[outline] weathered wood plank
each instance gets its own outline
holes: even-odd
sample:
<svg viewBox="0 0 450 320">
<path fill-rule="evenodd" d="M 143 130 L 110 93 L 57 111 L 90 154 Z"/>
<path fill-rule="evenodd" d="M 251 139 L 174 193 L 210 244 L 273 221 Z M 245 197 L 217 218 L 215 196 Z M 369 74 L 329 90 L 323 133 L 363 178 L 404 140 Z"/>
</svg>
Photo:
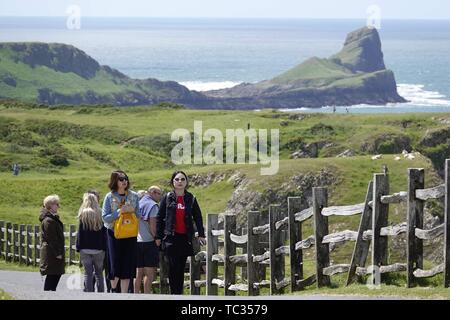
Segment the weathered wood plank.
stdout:
<svg viewBox="0 0 450 320">
<path fill-rule="evenodd" d="M 275 255 L 277 256 L 284 255 L 288 255 L 290 254 L 290 250 L 289 246 L 282 246 L 276 249 L 275 250 Z"/>
<path fill-rule="evenodd" d="M 417 199 L 425 201 L 431 199 L 438 199 L 445 196 L 445 184 L 443 184 L 432 188 L 424 189 L 416 189 L 415 194 Z"/>
<path fill-rule="evenodd" d="M 295 250 L 302 250 L 307 249 L 314 245 L 315 245 L 315 240 L 314 236 L 310 235 L 312 236 L 310 236 L 304 240 L 300 241 L 295 244 Z"/>
<path fill-rule="evenodd" d="M 284 279 L 278 282 L 276 282 L 276 286 L 277 290 L 280 290 L 290 285 L 291 281 L 289 278 L 284 278 Z"/>
<path fill-rule="evenodd" d="M 201 251 L 197 253 L 194 258 L 196 262 L 206 261 L 207 253 L 206 251 Z"/>
<path fill-rule="evenodd" d="M 406 222 L 402 222 L 402 223 L 392 226 L 385 227 L 381 228 L 380 232 L 380 236 L 394 236 L 394 237 L 407 232 L 407 227 L 408 227 Z"/>
<path fill-rule="evenodd" d="M 379 272 L 382 274 L 394 272 L 402 272 L 407 270 L 407 264 L 400 263 L 396 263 L 391 265 L 386 265 L 379 267 Z M 369 274 L 369 267 L 367 268 L 362 267 L 358 267 L 356 271 L 356 274 L 362 276 Z"/>
<path fill-rule="evenodd" d="M 324 268 L 323 270 L 323 274 L 329 276 L 335 275 L 336 274 L 348 272 L 350 269 L 350 264 L 336 264 L 338 265 L 334 265 Z"/>
<path fill-rule="evenodd" d="M 247 264 L 248 258 L 247 254 L 243 254 L 239 255 L 234 255 L 229 257 L 229 261 L 232 263 L 237 265 L 237 264 L 241 265 L 243 264 Z"/>
<path fill-rule="evenodd" d="M 269 232 L 269 224 L 264 224 L 266 225 L 258 226 L 253 228 L 253 234 L 258 235 L 260 235 L 265 234 Z"/>
<path fill-rule="evenodd" d="M 408 226 L 407 239 L 407 287 L 409 288 L 413 286 L 415 281 L 414 270 L 419 269 L 423 269 L 423 241 L 417 238 L 415 234 L 416 228 L 423 229 L 423 215 L 424 201 L 417 198 L 416 194 L 418 189 L 423 189 L 425 184 L 425 178 L 424 169 L 408 169 L 408 190 L 407 213 L 407 222 Z"/>
<path fill-rule="evenodd" d="M 322 243 L 336 243 L 348 241 L 355 241 L 357 240 L 358 232 L 349 230 L 344 230 L 346 231 L 343 231 L 327 235 L 324 237 Z"/>
<path fill-rule="evenodd" d="M 214 261 L 215 261 L 219 263 L 224 263 L 225 259 L 225 258 L 223 254 L 213 254 L 211 258 L 213 262 Z"/>
<path fill-rule="evenodd" d="M 163 294 L 169 294 L 170 292 L 170 288 L 168 279 L 169 271 L 169 263 L 167 255 L 162 252 L 160 252 L 160 268 L 159 272 L 160 276 L 160 282 L 159 286 L 160 288 L 160 292 Z"/>
<path fill-rule="evenodd" d="M 200 247 L 201 247 L 197 237 L 195 237 L 192 241 L 193 251 L 197 254 L 193 257 L 189 257 L 189 269 L 190 277 L 189 276 L 190 283 L 190 295 L 200 295 L 200 287 L 195 286 L 195 281 L 201 279 L 201 260 L 196 260 L 198 254 L 199 256 Z"/>
<path fill-rule="evenodd" d="M 303 254 L 302 250 L 296 250 L 295 246 L 297 242 L 302 241 L 302 223 L 295 222 L 295 213 L 301 208 L 302 204 L 302 197 L 288 197 L 288 220 L 289 240 L 290 264 L 291 270 L 290 274 L 291 280 L 291 292 L 297 291 L 297 280 L 303 279 Z"/>
<path fill-rule="evenodd" d="M 316 243 L 315 248 L 316 265 L 317 287 L 330 286 L 330 277 L 323 274 L 323 269 L 329 266 L 329 244 L 322 244 L 323 239 L 328 233 L 328 217 L 322 214 L 322 209 L 327 207 L 328 197 L 326 188 L 313 188 L 313 201 L 314 223 L 314 230 Z"/>
<path fill-rule="evenodd" d="M 270 251 L 267 251 L 265 252 L 261 255 L 259 255 L 253 256 L 253 262 L 261 262 L 265 260 L 270 259 Z"/>
<path fill-rule="evenodd" d="M 21 224 L 20 223 L 19 230 L 19 264 L 26 264 L 26 259 L 24 259 L 25 255 L 25 244 L 26 246 L 25 240 L 25 236 L 26 234 L 25 229 L 25 225 Z"/>
<path fill-rule="evenodd" d="M 283 289 L 278 289 L 275 284 L 283 279 L 284 279 L 285 269 L 284 261 L 284 257 L 280 255 L 276 255 L 276 249 L 282 246 L 283 244 L 281 232 L 278 229 L 277 231 L 275 226 L 277 221 L 281 220 L 281 214 L 282 214 L 280 205 L 270 205 L 269 210 L 269 240 L 270 262 L 270 277 L 271 281 L 270 294 L 272 295 L 279 294 L 283 294 Z"/>
<path fill-rule="evenodd" d="M 198 288 L 204 287 L 206 286 L 206 282 L 208 281 L 204 280 L 195 280 L 194 283 L 195 283 L 195 287 Z"/>
<path fill-rule="evenodd" d="M 263 280 L 257 283 L 254 283 L 253 286 L 255 289 L 266 288 L 270 288 L 270 280 Z"/>
<path fill-rule="evenodd" d="M 367 259 L 370 243 L 364 236 L 368 230 L 367 229 L 371 228 L 372 208 L 369 204 L 370 201 L 373 201 L 373 181 L 370 181 L 367 189 L 365 201 L 366 205 L 362 214 L 359 226 L 357 238 L 355 246 L 353 252 L 350 266 L 346 284 L 348 286 L 355 280 L 356 270 L 357 267 L 364 267 Z"/>
<path fill-rule="evenodd" d="M 407 200 L 408 194 L 406 191 L 401 191 L 401 192 L 390 195 L 382 196 L 380 201 L 384 204 L 395 204 L 408 201 Z"/>
<path fill-rule="evenodd" d="M 243 291 L 247 292 L 248 290 L 249 289 L 247 284 L 233 284 L 228 287 L 228 290 L 237 292 L 238 291 Z"/>
<path fill-rule="evenodd" d="M 444 223 L 440 225 L 433 228 L 429 230 L 425 230 L 417 228 L 415 230 L 415 236 L 420 239 L 425 240 L 430 240 L 438 237 L 439 236 L 444 234 L 444 227 L 445 227 Z"/>
<path fill-rule="evenodd" d="M 13 228 L 12 237 L 13 235 L 12 242 L 12 246 L 13 244 L 12 251 L 12 257 L 14 262 L 18 262 L 18 243 L 19 245 L 18 238 L 18 228 L 19 228 L 18 224 L 13 224 Z"/>
<path fill-rule="evenodd" d="M 246 244 L 248 239 L 248 238 L 247 234 L 243 235 L 230 234 L 230 240 L 236 244 Z"/>
<path fill-rule="evenodd" d="M 31 225 L 27 225 L 26 228 L 27 234 L 26 239 L 27 243 L 26 250 L 27 261 L 26 263 L 27 265 L 31 265 L 33 261 L 32 248 L 33 250 L 33 228 Z"/>
<path fill-rule="evenodd" d="M 316 281 L 316 275 L 312 275 L 305 279 L 298 280 L 296 284 L 299 289 L 302 289 L 308 286 L 309 286 L 313 285 Z"/>
<path fill-rule="evenodd" d="M 215 229 L 211 230 L 211 235 L 214 236 L 223 236 L 224 234 L 224 230 L 222 229 L 216 230 L 218 229 Z"/>
<path fill-rule="evenodd" d="M 387 226 L 388 224 L 389 205 L 380 202 L 381 197 L 389 194 L 389 179 L 388 175 L 382 174 L 374 174 L 373 182 L 374 180 L 373 204 L 372 209 L 373 213 L 372 226 L 372 239 L 371 243 L 372 249 L 372 261 L 375 266 L 387 265 L 388 237 L 381 237 L 381 229 Z"/>
<path fill-rule="evenodd" d="M 281 220 L 276 222 L 275 225 L 275 229 L 278 230 L 283 227 L 288 225 L 288 221 L 289 219 L 290 218 L 286 217 L 285 218 Z"/>
<path fill-rule="evenodd" d="M 432 277 L 436 275 L 444 272 L 444 264 L 441 264 L 429 270 L 416 269 L 413 273 L 413 275 L 417 278 L 423 278 Z"/>
<path fill-rule="evenodd" d="M 345 206 L 336 206 L 323 208 L 322 213 L 322 215 L 327 216 L 350 216 L 360 214 L 364 211 L 365 203 L 360 203 L 360 204 Z"/>
<path fill-rule="evenodd" d="M 33 229 L 34 233 L 34 247 L 33 264 L 36 268 L 38 265 L 38 260 L 40 255 L 39 251 L 40 247 L 40 229 L 38 225 L 35 225 Z"/>
<path fill-rule="evenodd" d="M 214 280 L 213 278 L 211 282 L 214 286 L 215 285 L 220 288 L 224 288 L 224 284 L 225 284 L 224 280 L 218 278 L 214 278 Z"/>
<path fill-rule="evenodd" d="M 207 243 L 206 272 L 207 283 L 206 288 L 206 295 L 218 295 L 218 290 L 217 286 L 213 285 L 212 280 L 218 277 L 218 261 L 215 261 L 212 259 L 213 255 L 218 254 L 218 238 L 212 234 L 214 230 L 215 232 L 218 228 L 218 223 L 219 218 L 218 214 L 207 214 L 207 231 L 209 235 Z"/>
<path fill-rule="evenodd" d="M 444 228 L 444 287 L 448 289 L 450 282 L 450 159 L 447 159 L 445 163 L 445 187 L 444 210 L 444 223 L 445 227 Z"/>
<path fill-rule="evenodd" d="M 312 217 L 313 217 L 313 209 L 314 208 L 310 207 L 308 208 L 296 213 L 295 216 L 295 221 L 299 222 L 303 222 L 307 220 Z"/>
<path fill-rule="evenodd" d="M 247 251 L 248 259 L 247 271 L 248 287 L 249 285 L 248 296 L 256 296 L 260 293 L 258 288 L 255 288 L 254 283 L 258 283 L 260 281 L 261 267 L 257 261 L 254 261 L 254 257 L 262 255 L 264 252 L 264 248 L 260 244 L 258 240 L 259 236 L 254 234 L 253 232 L 248 232 Z M 249 211 L 247 214 L 247 222 L 248 230 L 253 230 L 254 227 L 260 225 L 260 212 L 256 211 Z"/>
<path fill-rule="evenodd" d="M 6 230 L 5 227 L 5 223 L 4 221 L 0 221 L 0 258 L 2 257 L 4 253 L 5 237 Z"/>
<path fill-rule="evenodd" d="M 225 240 L 224 247 L 224 270 L 225 292 L 225 296 L 229 296 L 227 295 L 234 296 L 236 291 L 232 291 L 228 289 L 231 285 L 236 283 L 236 265 L 232 263 L 227 263 L 230 259 L 230 257 L 236 255 L 236 244 L 231 240 L 230 235 L 236 232 L 236 215 L 224 215 L 224 233 L 225 231 L 224 240 Z"/>
</svg>

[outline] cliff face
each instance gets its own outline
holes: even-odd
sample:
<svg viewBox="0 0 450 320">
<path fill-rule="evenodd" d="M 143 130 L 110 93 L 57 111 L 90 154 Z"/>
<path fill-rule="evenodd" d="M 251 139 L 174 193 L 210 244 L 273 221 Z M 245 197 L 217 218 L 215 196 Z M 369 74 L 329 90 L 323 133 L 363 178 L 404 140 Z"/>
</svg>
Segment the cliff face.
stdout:
<svg viewBox="0 0 450 320">
<path fill-rule="evenodd" d="M 272 79 L 254 84 L 243 84 L 229 89 L 210 91 L 205 94 L 216 99 L 211 103 L 220 108 L 246 109 L 270 107 L 275 108 L 317 107 L 335 105 L 376 104 L 384 104 L 398 102 L 407 102 L 397 92 L 397 86 L 393 72 L 385 68 L 380 38 L 376 29 L 362 28 L 349 34 L 341 51 L 328 59 L 312 58 L 280 75 Z"/>
<path fill-rule="evenodd" d="M 72 72 L 86 79 L 93 78 L 100 68 L 99 63 L 82 51 L 70 45 L 61 44 L 37 43 L 0 43 L 0 50 L 8 50 L 14 55 L 13 59 L 15 63 L 21 62 L 33 68 L 40 66 L 45 66 L 59 72 Z"/>
<path fill-rule="evenodd" d="M 368 73 L 386 69 L 381 48 L 381 41 L 378 33 L 376 29 L 363 28 L 350 33 L 346 38 L 343 49 L 337 54 L 331 57 L 331 60 L 355 72 L 364 72 Z"/>
<path fill-rule="evenodd" d="M 192 91 L 173 81 L 161 81 L 154 79 L 139 80 L 130 78 L 118 71 L 107 66 L 103 66 L 82 51 L 70 45 L 38 43 L 0 43 L 0 98 L 14 98 L 49 104 L 87 104 L 142 105 L 163 102 L 173 102 L 196 108 L 244 109 L 275 108 L 319 107 L 334 105 L 383 104 L 406 101 L 398 95 L 395 78 L 393 72 L 385 68 L 380 38 L 376 29 L 362 28 L 349 34 L 341 51 L 328 59 L 312 58 L 272 79 L 253 84 L 242 84 L 229 89 L 210 91 L 203 93 Z"/>
</svg>

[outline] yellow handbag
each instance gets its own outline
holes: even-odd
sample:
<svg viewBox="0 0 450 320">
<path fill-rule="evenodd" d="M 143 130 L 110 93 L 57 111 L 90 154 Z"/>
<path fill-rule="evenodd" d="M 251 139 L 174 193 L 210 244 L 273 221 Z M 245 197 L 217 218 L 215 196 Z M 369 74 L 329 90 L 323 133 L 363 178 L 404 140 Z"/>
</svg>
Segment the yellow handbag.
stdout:
<svg viewBox="0 0 450 320">
<path fill-rule="evenodd" d="M 138 231 L 139 222 L 135 214 L 134 210 L 131 212 L 121 212 L 118 219 L 115 220 L 114 225 L 114 237 L 117 239 L 121 239 L 137 237 Z M 124 205 L 125 201 L 123 200 L 120 206 Z"/>
</svg>

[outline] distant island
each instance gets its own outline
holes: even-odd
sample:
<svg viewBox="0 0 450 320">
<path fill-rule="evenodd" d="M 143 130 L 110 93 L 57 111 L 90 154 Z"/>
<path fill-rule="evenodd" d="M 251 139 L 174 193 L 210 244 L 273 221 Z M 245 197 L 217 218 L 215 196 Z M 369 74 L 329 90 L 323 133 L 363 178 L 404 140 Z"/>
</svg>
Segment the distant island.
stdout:
<svg viewBox="0 0 450 320">
<path fill-rule="evenodd" d="M 255 84 L 245 83 L 226 89 L 203 92 L 192 91 L 174 81 L 160 81 L 156 79 L 133 79 L 113 68 L 101 65 L 86 53 L 70 45 L 55 43 L 20 42 L 14 43 L 0 43 L 0 99 L 13 99 L 50 105 L 67 104 L 110 104 L 118 106 L 129 106 L 155 104 L 163 102 L 179 103 L 193 109 L 228 109 L 297 108 L 301 107 L 316 108 L 324 106 L 365 104 L 378 105 L 407 101 L 398 94 L 394 73 L 385 67 L 380 37 L 377 30 L 364 27 L 349 34 L 341 51 L 327 59 L 314 57 L 272 79 L 259 82 Z"/>
</svg>

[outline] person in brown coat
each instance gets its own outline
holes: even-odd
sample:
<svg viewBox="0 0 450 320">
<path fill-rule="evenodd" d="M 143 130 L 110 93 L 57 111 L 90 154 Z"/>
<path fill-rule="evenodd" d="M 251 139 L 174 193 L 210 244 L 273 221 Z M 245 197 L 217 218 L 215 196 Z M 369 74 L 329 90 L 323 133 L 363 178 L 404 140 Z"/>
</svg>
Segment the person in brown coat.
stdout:
<svg viewBox="0 0 450 320">
<path fill-rule="evenodd" d="M 46 275 L 44 287 L 44 291 L 55 291 L 62 274 L 64 274 L 65 262 L 64 258 L 65 254 L 64 243 L 65 243 L 63 225 L 59 218 L 57 212 L 60 206 L 60 198 L 56 195 L 50 195 L 45 198 L 43 202 L 43 207 L 40 213 L 39 220 L 41 223 L 41 238 L 40 261 L 40 272 L 42 276 Z"/>
</svg>

